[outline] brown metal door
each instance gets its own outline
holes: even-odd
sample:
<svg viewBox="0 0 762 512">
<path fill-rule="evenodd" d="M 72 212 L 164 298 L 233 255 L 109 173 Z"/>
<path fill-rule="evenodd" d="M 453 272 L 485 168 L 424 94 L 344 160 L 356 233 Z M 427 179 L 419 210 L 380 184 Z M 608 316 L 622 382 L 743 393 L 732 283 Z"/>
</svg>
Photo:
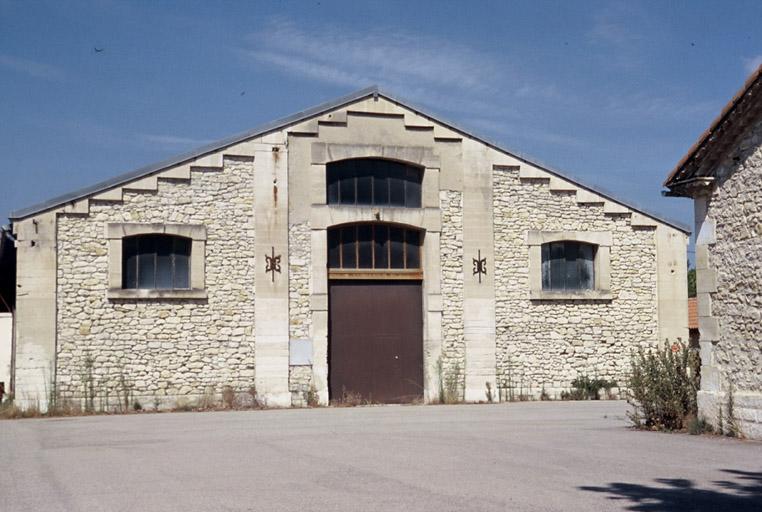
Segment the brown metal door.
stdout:
<svg viewBox="0 0 762 512">
<path fill-rule="evenodd" d="M 372 281 L 330 280 L 329 331 L 329 389 L 331 399 L 339 400 L 347 394 L 359 395 L 369 401 L 381 403 L 394 403 L 409 402 L 423 396 L 423 352 L 422 333 L 423 329 L 421 281 L 394 281 L 380 280 Z"/>
</svg>

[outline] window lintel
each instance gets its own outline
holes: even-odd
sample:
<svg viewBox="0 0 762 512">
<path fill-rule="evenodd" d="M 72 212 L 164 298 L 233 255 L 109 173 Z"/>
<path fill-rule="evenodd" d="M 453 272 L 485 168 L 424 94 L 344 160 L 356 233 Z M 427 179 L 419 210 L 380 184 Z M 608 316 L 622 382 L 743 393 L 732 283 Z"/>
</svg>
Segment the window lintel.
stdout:
<svg viewBox="0 0 762 512">
<path fill-rule="evenodd" d="M 570 241 L 586 243 L 601 247 L 611 247 L 612 243 L 612 236 L 611 232 L 605 231 L 551 231 L 529 230 L 526 237 L 527 245 L 532 246 L 538 246 L 553 242 Z"/>
<path fill-rule="evenodd" d="M 207 237 L 206 225 L 200 224 L 156 223 L 108 223 L 106 226 L 106 238 L 110 240 L 139 235 L 159 234 L 163 234 L 183 237 L 193 240 L 200 240 L 205 241 Z"/>
</svg>

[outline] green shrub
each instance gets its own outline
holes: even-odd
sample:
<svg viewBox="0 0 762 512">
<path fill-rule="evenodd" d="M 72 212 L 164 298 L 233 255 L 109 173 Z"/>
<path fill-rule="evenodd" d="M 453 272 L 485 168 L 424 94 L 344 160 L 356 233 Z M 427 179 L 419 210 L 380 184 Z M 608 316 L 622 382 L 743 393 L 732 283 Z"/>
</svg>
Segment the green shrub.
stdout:
<svg viewBox="0 0 762 512">
<path fill-rule="evenodd" d="M 600 400 L 600 391 L 605 389 L 608 395 L 612 387 L 617 387 L 616 381 L 609 381 L 605 379 L 593 378 L 583 375 L 572 381 L 572 389 L 568 392 L 562 392 L 561 395 L 562 400 Z"/>
<path fill-rule="evenodd" d="M 687 427 L 689 419 L 698 417 L 696 399 L 698 387 L 698 355 L 681 344 L 648 351 L 642 349 L 632 355 L 631 372 L 628 381 L 629 394 L 628 401 L 633 407 L 633 411 L 628 414 L 635 426 L 642 428 L 670 430 L 679 430 Z"/>
</svg>

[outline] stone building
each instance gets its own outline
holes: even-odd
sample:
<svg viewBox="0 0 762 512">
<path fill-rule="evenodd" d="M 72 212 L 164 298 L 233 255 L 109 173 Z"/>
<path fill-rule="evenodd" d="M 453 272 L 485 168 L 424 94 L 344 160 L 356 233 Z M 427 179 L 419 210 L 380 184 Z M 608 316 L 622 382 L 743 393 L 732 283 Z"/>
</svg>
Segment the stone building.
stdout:
<svg viewBox="0 0 762 512">
<path fill-rule="evenodd" d="M 11 368 L 13 339 L 13 325 L 15 270 L 15 246 L 13 238 L 6 226 L 0 226 L 0 403 L 9 391 L 12 378 Z"/>
<path fill-rule="evenodd" d="M 736 420 L 743 434 L 749 437 L 762 438 L 762 66 L 750 78 L 678 164 L 664 183 L 668 195 L 694 198 L 696 237 L 697 298 L 701 353 L 701 389 L 698 395 L 700 413 L 717 425 L 722 410 L 727 425 L 728 393 L 732 388 Z"/>
<path fill-rule="evenodd" d="M 271 406 L 302 405 L 309 395 L 324 403 L 351 395 L 378 402 L 435 401 L 447 392 L 467 401 L 504 400 L 513 394 L 558 395 L 580 374 L 622 381 L 632 349 L 687 339 L 686 260 L 687 230 L 475 136 L 373 87 L 184 155 L 11 214 L 18 254 L 15 347 L 15 394 L 20 402 L 36 401 L 44 406 L 51 390 L 61 397 L 113 403 L 126 392 L 143 404 L 167 405 L 219 393 L 228 386 L 240 394 L 252 388 Z"/>
</svg>

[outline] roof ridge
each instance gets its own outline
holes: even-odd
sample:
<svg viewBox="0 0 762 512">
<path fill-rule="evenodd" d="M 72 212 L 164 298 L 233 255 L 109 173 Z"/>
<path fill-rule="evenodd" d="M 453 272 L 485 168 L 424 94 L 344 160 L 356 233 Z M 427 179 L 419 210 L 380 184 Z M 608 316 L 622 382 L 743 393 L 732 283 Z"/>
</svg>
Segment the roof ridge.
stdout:
<svg viewBox="0 0 762 512">
<path fill-rule="evenodd" d="M 377 85 L 372 85 L 330 101 L 319 104 L 282 118 L 265 123 L 255 128 L 201 147 L 197 149 L 157 163 L 148 165 L 80 189 L 22 209 L 12 212 L 9 218 L 13 220 L 22 219 L 57 207 L 69 202 L 77 201 L 91 195 L 155 173 L 167 168 L 222 150 L 237 143 L 275 131 L 284 129 L 288 126 L 355 102 L 366 97 L 379 95 L 403 107 L 461 134 L 570 182 L 579 187 L 603 196 L 610 200 L 689 234 L 691 230 L 687 225 L 650 211 L 597 186 L 584 183 L 564 172 L 542 163 L 538 160 L 520 152 L 512 150 L 463 128 L 407 101 L 382 89 Z"/>
</svg>

